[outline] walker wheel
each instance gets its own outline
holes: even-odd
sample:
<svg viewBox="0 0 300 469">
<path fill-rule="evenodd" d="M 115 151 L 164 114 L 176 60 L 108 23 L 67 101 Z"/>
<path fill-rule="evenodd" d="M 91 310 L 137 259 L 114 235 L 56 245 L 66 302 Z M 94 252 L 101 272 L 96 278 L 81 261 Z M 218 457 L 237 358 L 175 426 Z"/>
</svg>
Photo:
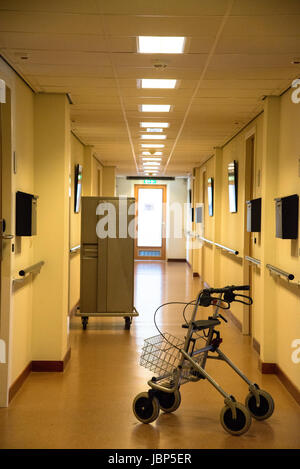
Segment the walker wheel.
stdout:
<svg viewBox="0 0 300 469">
<path fill-rule="evenodd" d="M 181 397 L 180 392 L 179 390 L 174 391 L 176 392 L 170 393 L 162 391 L 159 391 L 155 394 L 159 401 L 159 404 L 162 411 L 166 413 L 170 413 L 176 411 L 180 405 L 181 401 Z"/>
<path fill-rule="evenodd" d="M 259 395 L 259 405 L 257 405 L 256 399 L 255 395 L 251 392 L 248 394 L 245 400 L 245 404 L 249 411 L 252 416 L 257 420 L 264 420 L 268 418 L 273 414 L 274 408 L 274 403 L 273 399 L 270 394 L 263 390 L 258 389 L 257 391 Z"/>
<path fill-rule="evenodd" d="M 236 418 L 233 418 L 232 408 L 227 405 L 225 405 L 221 412 L 220 416 L 220 420 L 223 427 L 227 432 L 233 435 L 237 436 L 247 432 L 250 427 L 251 423 L 251 416 L 247 408 L 243 404 L 236 402 L 231 403 L 235 407 L 236 413 Z"/>
<path fill-rule="evenodd" d="M 141 422 L 147 424 L 152 422 L 157 419 L 160 409 L 159 403 L 158 399 L 154 396 L 150 398 L 148 392 L 144 392 L 139 394 L 135 398 L 133 402 L 133 411 L 137 419 Z"/>
<path fill-rule="evenodd" d="M 128 330 L 129 330 L 132 322 L 132 318 L 127 316 L 128 317 L 123 318 L 125 319 L 125 329 Z"/>
<path fill-rule="evenodd" d="M 82 326 L 83 330 L 86 330 L 88 322 L 88 317 L 84 316 L 83 318 L 82 316 Z"/>
</svg>

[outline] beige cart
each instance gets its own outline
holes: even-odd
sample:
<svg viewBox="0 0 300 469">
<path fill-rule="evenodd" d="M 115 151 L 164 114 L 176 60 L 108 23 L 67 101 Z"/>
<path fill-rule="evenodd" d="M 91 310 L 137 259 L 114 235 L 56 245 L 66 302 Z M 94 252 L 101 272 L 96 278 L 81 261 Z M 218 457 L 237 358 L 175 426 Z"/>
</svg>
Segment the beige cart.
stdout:
<svg viewBox="0 0 300 469">
<path fill-rule="evenodd" d="M 77 311 L 76 315 L 81 317 L 83 329 L 87 327 L 89 317 L 119 316 L 125 318 L 125 328 L 129 329 L 132 322 L 132 317 L 139 315 L 134 306 L 134 238 L 128 234 L 128 229 L 134 226 L 135 198 L 101 197 L 82 197 L 81 230 L 81 256 L 80 293 L 80 306 Z M 110 236 L 103 238 L 98 236 L 106 230 L 110 229 Z M 109 220 L 109 226 L 104 222 Z"/>
</svg>

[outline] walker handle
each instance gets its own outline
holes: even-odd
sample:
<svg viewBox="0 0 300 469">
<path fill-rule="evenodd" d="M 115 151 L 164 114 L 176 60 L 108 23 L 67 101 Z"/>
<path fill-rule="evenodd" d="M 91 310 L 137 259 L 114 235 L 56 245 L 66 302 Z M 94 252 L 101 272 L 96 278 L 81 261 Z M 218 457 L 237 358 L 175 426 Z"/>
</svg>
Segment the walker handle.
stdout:
<svg viewBox="0 0 300 469">
<path fill-rule="evenodd" d="M 249 285 L 237 286 L 231 285 L 233 286 L 224 287 L 233 291 L 248 291 L 250 290 L 250 286 Z"/>
</svg>

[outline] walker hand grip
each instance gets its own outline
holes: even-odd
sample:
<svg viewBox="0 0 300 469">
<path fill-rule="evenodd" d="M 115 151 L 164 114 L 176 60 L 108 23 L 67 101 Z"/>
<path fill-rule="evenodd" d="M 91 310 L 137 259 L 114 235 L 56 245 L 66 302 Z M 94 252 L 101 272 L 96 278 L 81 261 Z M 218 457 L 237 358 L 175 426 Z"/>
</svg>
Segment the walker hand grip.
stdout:
<svg viewBox="0 0 300 469">
<path fill-rule="evenodd" d="M 233 291 L 248 291 L 250 290 L 250 286 L 249 285 L 237 286 L 232 285 L 232 286 L 225 287 Z"/>
</svg>

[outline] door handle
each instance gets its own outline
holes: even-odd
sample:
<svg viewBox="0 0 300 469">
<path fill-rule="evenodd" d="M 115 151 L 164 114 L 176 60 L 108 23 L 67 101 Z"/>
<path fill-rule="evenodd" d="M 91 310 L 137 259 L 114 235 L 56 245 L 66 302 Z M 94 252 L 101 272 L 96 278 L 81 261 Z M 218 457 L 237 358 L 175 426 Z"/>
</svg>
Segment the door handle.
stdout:
<svg viewBox="0 0 300 469">
<path fill-rule="evenodd" d="M 2 239 L 6 240 L 13 239 L 14 237 L 14 235 L 8 234 L 2 234 L 0 235 Z"/>
</svg>

